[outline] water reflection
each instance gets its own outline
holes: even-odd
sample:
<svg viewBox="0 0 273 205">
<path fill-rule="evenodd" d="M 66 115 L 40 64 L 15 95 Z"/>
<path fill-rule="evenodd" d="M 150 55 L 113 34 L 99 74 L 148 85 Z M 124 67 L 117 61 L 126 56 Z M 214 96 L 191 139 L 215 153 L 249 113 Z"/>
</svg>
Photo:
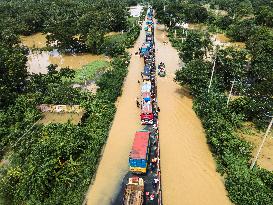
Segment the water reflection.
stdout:
<svg viewBox="0 0 273 205">
<path fill-rule="evenodd" d="M 43 74 L 47 73 L 47 66 L 51 64 L 57 64 L 59 68 L 66 67 L 68 67 L 72 69 L 78 69 L 87 64 L 97 60 L 107 60 L 106 56 L 100 55 L 94 55 L 86 53 L 69 55 L 70 54 L 60 54 L 57 49 L 52 50 L 54 51 L 30 51 L 30 53 L 28 56 L 28 63 L 27 61 L 28 71 L 31 73 L 41 73 Z"/>
</svg>

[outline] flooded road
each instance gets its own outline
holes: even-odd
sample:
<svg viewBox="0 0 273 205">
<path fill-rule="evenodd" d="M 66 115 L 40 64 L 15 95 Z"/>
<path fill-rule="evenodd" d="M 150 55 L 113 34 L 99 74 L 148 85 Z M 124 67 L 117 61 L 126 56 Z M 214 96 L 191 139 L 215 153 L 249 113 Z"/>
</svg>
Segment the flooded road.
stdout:
<svg viewBox="0 0 273 205">
<path fill-rule="evenodd" d="M 128 158 L 135 132 L 141 128 L 140 123 L 140 116 L 139 118 L 140 110 L 136 106 L 135 98 L 140 94 L 140 87 L 137 81 L 141 79 L 140 73 L 144 66 L 143 60 L 138 55 L 134 55 L 143 42 L 145 38 L 144 30 L 142 30 L 140 36 L 136 42 L 135 47 L 129 50 L 132 55 L 129 67 L 129 72 L 125 81 L 124 84 L 122 96 L 118 99 L 117 106 L 117 110 L 103 154 L 103 156 L 100 162 L 95 179 L 87 195 L 87 205 L 109 205 L 119 190 L 119 186 L 122 182 L 122 180 L 128 170 Z"/>
<path fill-rule="evenodd" d="M 220 176 L 216 171 L 216 166 L 211 153 L 207 144 L 205 134 L 200 121 L 196 115 L 192 108 L 192 99 L 184 89 L 173 81 L 175 70 L 179 69 L 179 59 L 177 51 L 171 47 L 170 42 L 163 46 L 163 41 L 168 41 L 166 34 L 160 30 L 156 30 L 156 46 L 157 50 L 156 57 L 157 63 L 162 62 L 166 63 L 167 76 L 163 78 L 158 77 L 158 98 L 160 109 L 159 125 L 160 135 L 161 157 L 162 184 L 163 196 L 163 204 L 168 205 L 226 205 L 231 204 L 227 196 L 223 181 Z"/>
<path fill-rule="evenodd" d="M 160 117 L 161 163 L 163 194 L 163 203 L 166 205 L 227 205 L 231 204 L 229 200 L 220 176 L 216 171 L 215 163 L 209 150 L 201 123 L 192 109 L 192 99 L 183 89 L 173 81 L 174 73 L 179 67 L 179 59 L 177 51 L 171 47 L 170 43 L 163 45 L 163 41 L 168 41 L 165 33 L 160 31 L 156 31 L 157 64 L 161 61 L 165 62 L 167 70 L 167 77 L 158 79 L 158 97 L 161 110 Z M 129 72 L 124 84 L 123 93 L 117 103 L 117 110 L 96 176 L 94 181 L 87 194 L 87 205 L 110 205 L 119 190 L 122 179 L 128 170 L 128 158 L 135 131 L 140 128 L 139 111 L 136 107 L 135 99 L 140 92 L 140 88 L 137 81 L 143 68 L 143 60 L 134 54 L 141 45 L 144 40 L 144 31 L 142 30 L 134 48 L 130 50 L 132 57 L 129 67 Z"/>
</svg>

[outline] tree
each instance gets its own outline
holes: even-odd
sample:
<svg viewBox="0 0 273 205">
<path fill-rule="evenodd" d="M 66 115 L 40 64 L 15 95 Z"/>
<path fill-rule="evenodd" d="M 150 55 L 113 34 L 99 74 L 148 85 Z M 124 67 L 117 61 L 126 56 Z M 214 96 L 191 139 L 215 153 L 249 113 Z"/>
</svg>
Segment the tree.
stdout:
<svg viewBox="0 0 273 205">
<path fill-rule="evenodd" d="M 194 31 L 189 31 L 186 39 L 181 48 L 179 48 L 180 53 L 179 54 L 183 59 L 183 61 L 188 62 L 194 59 L 203 59 L 204 55 L 210 50 L 211 50 L 211 42 L 208 34 L 204 34 L 200 32 Z"/>
<path fill-rule="evenodd" d="M 233 48 L 226 48 L 228 49 L 223 49 L 218 52 L 217 56 L 216 69 L 216 73 L 221 81 L 221 85 L 225 90 L 229 90 L 231 85 L 231 81 L 236 80 L 236 87 L 233 89 L 238 92 L 242 92 L 243 90 L 243 85 L 245 85 L 248 81 L 247 76 L 248 78 L 248 69 L 247 65 L 249 64 L 249 53 L 245 50 L 237 50 Z"/>
<path fill-rule="evenodd" d="M 207 18 L 208 18 L 208 14 L 207 9 L 200 5 L 196 4 L 185 4 L 185 18 L 186 22 L 193 23 L 202 23 L 206 22 Z"/>
<path fill-rule="evenodd" d="M 244 0 L 238 3 L 240 4 L 237 5 L 235 9 L 235 13 L 236 17 L 242 17 L 247 16 L 253 14 L 253 9 L 252 4 L 250 0 Z"/>
<path fill-rule="evenodd" d="M 24 89 L 26 84 L 27 77 L 28 75 L 26 66 L 27 58 L 25 54 L 25 50 L 19 47 L 10 48 L 6 47 L 5 46 L 0 44 L 0 108 L 1 108 L 10 104 L 15 98 L 19 93 L 23 92 Z"/>
<path fill-rule="evenodd" d="M 191 92 L 194 96 L 199 94 L 203 92 L 207 89 L 208 86 L 211 69 L 211 63 L 205 62 L 200 59 L 195 59 L 197 60 L 193 60 L 186 64 L 186 66 L 182 69 L 177 71 L 176 74 L 175 81 L 179 82 L 182 85 L 188 85 L 191 91 Z"/>
<path fill-rule="evenodd" d="M 248 40 L 249 37 L 255 26 L 255 23 L 253 19 L 243 19 L 241 20 L 237 20 L 234 24 L 230 25 L 228 32 L 227 32 L 229 36 L 230 36 L 236 41 L 244 41 Z"/>
<path fill-rule="evenodd" d="M 257 12 L 256 13 L 256 20 L 258 24 L 270 27 L 273 27 L 273 14 L 272 7 L 266 6 L 262 6 L 260 7 L 259 7 Z"/>
</svg>

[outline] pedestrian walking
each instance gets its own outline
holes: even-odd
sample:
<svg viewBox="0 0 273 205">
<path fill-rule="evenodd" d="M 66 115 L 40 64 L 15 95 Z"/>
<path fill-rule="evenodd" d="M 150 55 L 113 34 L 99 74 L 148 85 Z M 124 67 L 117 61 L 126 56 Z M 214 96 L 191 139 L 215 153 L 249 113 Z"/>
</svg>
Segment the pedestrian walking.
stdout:
<svg viewBox="0 0 273 205">
<path fill-rule="evenodd" d="M 141 107 L 140 106 L 139 99 L 137 98 L 135 99 L 136 101 L 137 108 Z"/>
</svg>

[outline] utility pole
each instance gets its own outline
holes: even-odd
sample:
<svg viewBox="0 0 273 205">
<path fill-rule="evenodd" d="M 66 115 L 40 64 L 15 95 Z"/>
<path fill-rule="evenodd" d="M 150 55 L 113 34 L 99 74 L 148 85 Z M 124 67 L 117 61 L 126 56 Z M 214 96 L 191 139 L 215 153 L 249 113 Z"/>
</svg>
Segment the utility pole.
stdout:
<svg viewBox="0 0 273 205">
<path fill-rule="evenodd" d="M 232 82 L 231 80 L 232 84 L 229 94 L 227 102 L 227 106 L 228 106 L 232 93 L 233 88 L 236 81 L 235 82 L 235 78 Z"/>
<path fill-rule="evenodd" d="M 250 167 L 251 170 L 254 166 L 258 158 L 262 148 L 266 139 L 266 138 L 270 131 L 271 127 L 273 123 L 273 116 L 271 116 L 271 120 L 269 124 L 265 134 L 259 148 L 255 157 Z"/>
<path fill-rule="evenodd" d="M 216 48 L 215 56 L 213 64 L 212 71 L 210 79 L 210 81 L 208 89 L 208 93 L 209 93 L 212 83 L 212 81 L 215 69 L 216 62 L 218 49 L 218 45 Z"/>
</svg>

